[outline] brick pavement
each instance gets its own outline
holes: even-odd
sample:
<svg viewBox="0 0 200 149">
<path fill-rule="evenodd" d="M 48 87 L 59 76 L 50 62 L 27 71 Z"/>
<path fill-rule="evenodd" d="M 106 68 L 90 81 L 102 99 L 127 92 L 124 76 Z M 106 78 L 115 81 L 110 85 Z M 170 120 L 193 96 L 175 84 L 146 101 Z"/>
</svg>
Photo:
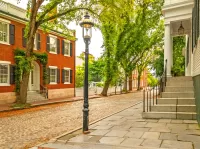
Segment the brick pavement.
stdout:
<svg viewBox="0 0 200 149">
<path fill-rule="evenodd" d="M 0 148 L 5 149 L 11 149 L 26 148 L 31 147 L 43 142 L 47 142 L 49 139 L 53 138 L 62 134 L 73 130 L 82 126 L 82 113 L 83 101 L 76 101 L 78 102 L 63 103 L 58 106 L 46 109 L 44 108 L 39 111 L 34 111 L 18 115 L 11 116 L 0 118 Z M 142 92 L 132 93 L 113 96 L 107 97 L 103 97 L 89 100 L 90 105 L 89 110 L 90 108 L 90 122 L 93 122 L 109 115 L 116 112 L 124 109 L 133 105 L 137 102 L 142 100 Z"/>
<path fill-rule="evenodd" d="M 142 103 L 132 107 L 111 116 L 91 125 L 90 128 L 91 133 L 84 135 L 81 132 L 81 130 L 70 134 L 66 134 L 51 140 L 46 143 L 33 148 L 32 149 L 69 149 L 200 149 L 200 128 L 195 120 L 183 120 L 161 119 L 142 119 Z"/>
</svg>

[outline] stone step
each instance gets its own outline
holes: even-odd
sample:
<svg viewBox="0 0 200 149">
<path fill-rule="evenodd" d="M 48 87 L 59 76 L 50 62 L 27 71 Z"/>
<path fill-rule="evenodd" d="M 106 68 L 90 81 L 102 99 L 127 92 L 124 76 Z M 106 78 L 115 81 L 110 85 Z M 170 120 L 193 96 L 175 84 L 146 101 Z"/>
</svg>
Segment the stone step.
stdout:
<svg viewBox="0 0 200 149">
<path fill-rule="evenodd" d="M 176 87 L 172 86 L 168 86 L 165 88 L 165 92 L 193 92 L 194 91 L 194 87 Z"/>
<path fill-rule="evenodd" d="M 193 81 L 167 81 L 166 86 L 169 87 L 167 86 L 181 87 L 193 87 Z"/>
<path fill-rule="evenodd" d="M 196 120 L 196 112 L 143 112 L 142 114 L 143 118 L 156 119 L 176 119 L 191 120 Z"/>
<path fill-rule="evenodd" d="M 168 76 L 167 81 L 192 81 L 193 80 L 191 76 L 182 76 L 180 77 L 169 77 Z"/>
<path fill-rule="evenodd" d="M 40 101 L 47 100 L 44 95 L 41 94 L 37 92 L 27 92 L 27 101 L 28 103 L 36 101 Z"/>
<path fill-rule="evenodd" d="M 194 92 L 162 92 L 161 95 L 162 98 L 194 98 Z"/>
<path fill-rule="evenodd" d="M 151 107 L 151 111 L 154 112 L 196 112 L 196 105 L 168 105 L 164 104 L 166 105 L 162 105 L 158 104 L 160 105 L 155 105 Z"/>
<path fill-rule="evenodd" d="M 157 101 L 158 104 L 171 104 L 186 105 L 195 105 L 195 98 L 177 98 L 179 99 L 175 98 L 159 98 Z"/>
</svg>

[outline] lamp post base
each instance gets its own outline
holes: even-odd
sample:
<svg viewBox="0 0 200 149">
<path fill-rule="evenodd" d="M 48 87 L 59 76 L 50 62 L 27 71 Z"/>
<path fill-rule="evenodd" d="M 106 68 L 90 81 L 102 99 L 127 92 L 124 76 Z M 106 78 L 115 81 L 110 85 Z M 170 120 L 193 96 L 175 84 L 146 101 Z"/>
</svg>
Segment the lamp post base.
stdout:
<svg viewBox="0 0 200 149">
<path fill-rule="evenodd" d="M 88 129 L 89 121 L 89 109 L 88 108 L 84 108 L 83 111 L 83 133 L 85 134 L 90 131 Z"/>
</svg>

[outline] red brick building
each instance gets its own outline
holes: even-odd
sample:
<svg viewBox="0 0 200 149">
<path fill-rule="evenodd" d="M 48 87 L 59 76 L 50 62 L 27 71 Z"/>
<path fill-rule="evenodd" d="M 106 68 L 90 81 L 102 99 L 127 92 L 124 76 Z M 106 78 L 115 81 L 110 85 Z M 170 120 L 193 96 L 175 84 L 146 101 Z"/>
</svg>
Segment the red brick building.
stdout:
<svg viewBox="0 0 200 149">
<path fill-rule="evenodd" d="M 49 81 L 47 85 L 45 85 L 48 89 L 48 99 L 58 98 L 71 97 L 75 95 L 75 41 L 67 40 L 61 32 L 52 30 L 48 34 L 39 29 L 36 34 L 35 42 L 34 47 L 34 52 L 39 53 L 48 53 L 48 61 L 47 65 Z M 18 48 L 25 50 L 26 48 L 26 40 L 24 37 L 24 30 L 26 22 L 26 11 L 9 3 L 1 2 L 0 15 L 0 103 L 10 103 L 15 101 L 15 88 L 14 73 L 12 67 L 15 63 L 14 58 L 14 50 Z M 38 60 L 33 62 L 34 67 L 30 75 L 29 80 L 28 91 L 36 91 L 41 90 L 41 87 L 44 86 L 43 81 L 42 65 Z M 75 32 L 72 32 L 72 35 L 75 36 Z"/>
<path fill-rule="evenodd" d="M 146 88 L 148 84 L 147 81 L 148 70 L 146 68 L 142 73 L 140 81 L 140 87 L 142 88 Z M 136 70 L 135 69 L 132 73 L 132 87 L 133 89 L 137 89 L 138 87 L 138 71 Z"/>
</svg>

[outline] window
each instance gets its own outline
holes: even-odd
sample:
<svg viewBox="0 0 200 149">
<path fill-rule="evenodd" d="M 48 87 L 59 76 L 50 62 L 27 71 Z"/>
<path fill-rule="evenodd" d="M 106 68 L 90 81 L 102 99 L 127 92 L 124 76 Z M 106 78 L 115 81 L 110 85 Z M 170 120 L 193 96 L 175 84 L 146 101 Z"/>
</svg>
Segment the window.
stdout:
<svg viewBox="0 0 200 149">
<path fill-rule="evenodd" d="M 57 38 L 55 37 L 50 36 L 50 52 L 55 53 L 57 53 Z"/>
<path fill-rule="evenodd" d="M 66 41 L 64 41 L 64 55 L 69 56 L 70 56 L 70 43 Z"/>
<path fill-rule="evenodd" d="M 66 83 L 70 83 L 70 70 L 69 69 L 67 70 L 66 68 L 64 75 L 65 84 Z"/>
<path fill-rule="evenodd" d="M 0 42 L 3 42 L 8 43 L 9 42 L 8 39 L 8 24 L 3 22 L 0 22 Z"/>
<path fill-rule="evenodd" d="M 51 68 L 50 69 L 50 83 L 57 83 L 57 69 Z"/>
<path fill-rule="evenodd" d="M 0 84 L 9 84 L 9 65 L 7 64 L 0 64 Z"/>
</svg>

